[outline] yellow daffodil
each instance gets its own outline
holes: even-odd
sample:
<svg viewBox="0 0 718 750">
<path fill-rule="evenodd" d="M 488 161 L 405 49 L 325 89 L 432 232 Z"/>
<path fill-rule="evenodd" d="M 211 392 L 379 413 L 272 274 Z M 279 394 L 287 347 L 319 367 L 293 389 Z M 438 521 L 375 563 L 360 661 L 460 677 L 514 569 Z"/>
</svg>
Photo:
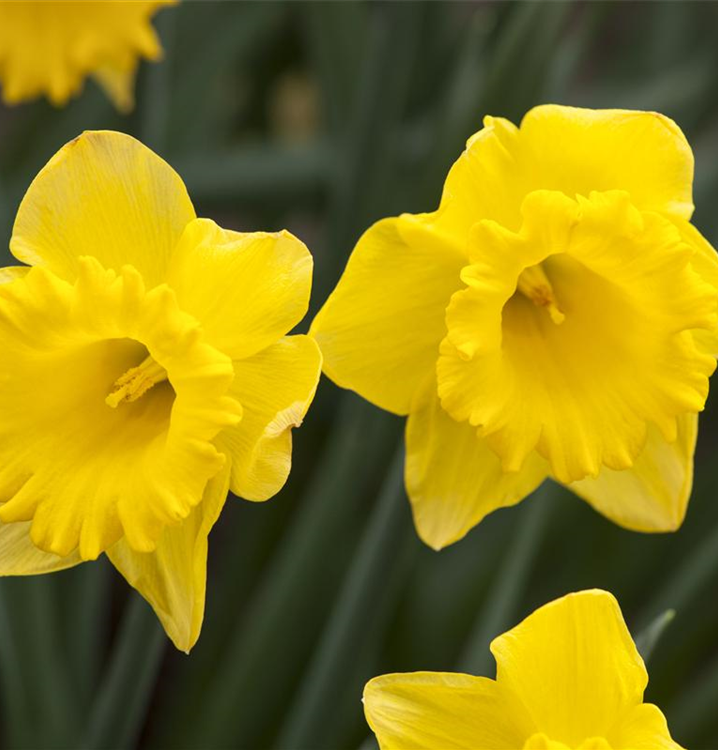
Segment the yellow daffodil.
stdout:
<svg viewBox="0 0 718 750">
<path fill-rule="evenodd" d="M 549 105 L 532 109 L 518 128 L 504 119 L 488 118 L 449 173 L 437 212 L 380 220 L 361 237 L 339 282 L 311 329 L 324 354 L 326 375 L 386 410 L 409 417 L 406 434 L 406 484 L 420 536 L 436 549 L 458 540 L 490 511 L 519 502 L 548 476 L 564 483 L 617 524 L 639 531 L 672 531 L 682 524 L 691 487 L 698 412 L 703 409 L 715 364 L 718 263 L 714 250 L 691 224 L 693 160 L 689 145 L 675 123 L 660 114 L 614 110 L 596 111 Z"/>
<path fill-rule="evenodd" d="M 223 506 L 228 490 L 253 502 L 271 498 L 285 483 L 291 464 L 291 428 L 299 425 L 314 395 L 322 363 L 317 345 L 307 335 L 284 335 L 305 315 L 311 287 L 312 259 L 306 247 L 289 233 L 241 233 L 222 229 L 210 220 L 197 218 L 181 179 L 165 162 L 133 138 L 114 132 L 87 132 L 60 150 L 34 180 L 19 208 L 10 245 L 14 256 L 31 265 L 1 269 L 0 303 L 0 575 L 45 573 L 97 558 L 102 552 L 151 604 L 177 647 L 187 651 L 197 639 L 203 618 L 208 534 Z"/>
<path fill-rule="evenodd" d="M 145 2 L 134 0 L 92 0 L 69 2 L 62 0 L 0 0 L 0 78 L 3 100 L 8 104 L 16 104 L 44 95 L 55 105 L 63 105 L 81 90 L 86 76 L 93 75 L 120 111 L 132 109 L 134 81 L 140 57 L 154 61 L 161 59 L 162 48 L 150 21 L 160 6 L 175 4 L 175 0 L 156 0 Z"/>
<path fill-rule="evenodd" d="M 363 694 L 366 717 L 383 750 L 435 750 L 452 748 L 470 750 L 681 750 L 671 738 L 663 714 L 655 705 L 642 703 L 649 676 L 630 636 L 615 598 L 605 591 L 591 590 L 568 595 L 541 607 L 513 629 L 495 639 L 490 646 L 497 663 L 497 680 L 463 674 L 423 672 L 385 675 L 369 681 Z"/>
</svg>

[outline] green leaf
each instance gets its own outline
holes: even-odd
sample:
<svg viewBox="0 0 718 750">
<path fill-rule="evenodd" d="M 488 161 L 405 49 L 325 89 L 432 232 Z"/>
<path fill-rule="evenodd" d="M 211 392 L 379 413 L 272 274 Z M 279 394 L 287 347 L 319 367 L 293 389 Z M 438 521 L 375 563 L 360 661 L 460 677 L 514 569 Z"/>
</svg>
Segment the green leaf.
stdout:
<svg viewBox="0 0 718 750">
<path fill-rule="evenodd" d="M 322 728 L 326 721 L 326 712 L 345 682 L 345 676 L 354 658 L 355 652 L 372 617 L 374 602 L 384 586 L 386 577 L 397 557 L 395 553 L 397 543 L 409 523 L 408 510 L 403 481 L 404 453 L 403 448 L 395 456 L 344 584 L 321 637 L 318 648 L 311 661 L 277 742 L 277 747 L 289 749 L 322 745 Z"/>
<path fill-rule="evenodd" d="M 674 620 L 676 612 L 672 609 L 668 609 L 658 616 L 645 628 L 635 636 L 635 643 L 638 650 L 645 662 L 648 663 L 652 653 L 670 623 Z"/>
<path fill-rule="evenodd" d="M 481 608 L 464 649 L 460 662 L 460 670 L 479 675 L 493 676 L 493 658 L 489 649 L 490 641 L 514 624 L 513 619 L 527 591 L 527 586 L 536 559 L 539 555 L 550 516 L 554 509 L 557 486 L 547 479 L 521 507 L 512 511 L 518 516 L 516 531 L 506 550 L 487 597 Z"/>
<path fill-rule="evenodd" d="M 112 748 L 125 748 L 134 746 L 147 713 L 162 659 L 168 641 L 160 624 L 151 608 L 138 593 L 132 591 L 113 652 L 92 708 L 82 744 L 83 750 L 108 750 Z"/>
</svg>

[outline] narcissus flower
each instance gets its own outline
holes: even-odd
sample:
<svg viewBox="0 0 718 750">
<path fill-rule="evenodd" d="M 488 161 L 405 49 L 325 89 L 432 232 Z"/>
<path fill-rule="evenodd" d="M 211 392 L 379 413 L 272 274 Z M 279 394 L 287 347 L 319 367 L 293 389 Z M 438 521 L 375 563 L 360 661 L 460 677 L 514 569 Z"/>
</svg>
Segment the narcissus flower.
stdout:
<svg viewBox="0 0 718 750">
<path fill-rule="evenodd" d="M 435 549 L 456 541 L 493 509 L 517 503 L 549 476 L 564 483 L 617 524 L 639 531 L 669 531 L 681 525 L 690 492 L 697 419 L 708 393 L 708 379 L 715 367 L 718 261 L 715 251 L 690 223 L 693 153 L 674 122 L 656 113 L 586 110 L 548 105 L 529 111 L 519 128 L 502 119 L 489 118 L 448 174 L 440 207 L 436 212 L 381 220 L 362 236 L 338 285 L 313 323 L 312 332 L 323 351 L 327 376 L 391 412 L 408 416 L 406 484 L 420 536 Z"/>
<path fill-rule="evenodd" d="M 305 315 L 311 287 L 312 259 L 306 247 L 289 233 L 241 233 L 222 229 L 210 220 L 197 218 L 181 179 L 166 163 L 132 137 L 112 132 L 87 132 L 60 150 L 34 180 L 19 209 L 10 246 L 15 257 L 31 265 L 1 269 L 0 299 L 0 575 L 25 575 L 62 569 L 104 554 L 150 603 L 177 647 L 187 651 L 197 639 L 203 618 L 208 536 L 229 491 L 254 502 L 272 497 L 285 483 L 291 464 L 291 428 L 300 424 L 315 392 L 322 360 L 315 342 L 305 335 L 285 335 Z"/>
<path fill-rule="evenodd" d="M 618 603 L 611 594 L 596 589 L 568 595 L 540 608 L 514 628 L 494 640 L 490 646 L 497 663 L 497 680 L 463 674 L 423 672 L 385 675 L 369 681 L 364 692 L 365 715 L 383 750 L 434 750 L 442 748 L 478 750 L 681 750 L 671 738 L 664 716 L 655 705 L 642 703 L 648 680 L 646 669 L 625 625 Z"/>
<path fill-rule="evenodd" d="M 140 57 L 154 61 L 161 58 L 162 48 L 150 21 L 160 7 L 175 4 L 176 0 L 129 1 L 123 0 L 93 0 L 69 2 L 62 0 L 0 0 L 0 78 L 3 100 L 8 104 L 16 104 L 44 95 L 55 105 L 63 105 L 81 90 L 86 76 L 93 75 L 119 110 L 126 111 L 132 108 L 134 81 Z"/>
</svg>

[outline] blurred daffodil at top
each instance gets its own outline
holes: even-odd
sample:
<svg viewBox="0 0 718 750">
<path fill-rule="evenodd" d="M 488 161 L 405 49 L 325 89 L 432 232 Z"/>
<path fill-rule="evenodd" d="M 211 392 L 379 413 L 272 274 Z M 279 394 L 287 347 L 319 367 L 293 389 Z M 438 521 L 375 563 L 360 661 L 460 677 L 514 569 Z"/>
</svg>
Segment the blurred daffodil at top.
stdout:
<svg viewBox="0 0 718 750">
<path fill-rule="evenodd" d="M 321 366 L 320 350 L 309 336 L 286 335 L 305 315 L 311 287 L 312 259 L 306 247 L 290 233 L 241 233 L 222 229 L 210 220 L 197 218 L 181 179 L 165 162 L 133 138 L 114 132 L 87 132 L 60 150 L 34 180 L 19 208 L 10 245 L 14 256 L 30 265 L 2 269 L 0 297 L 0 575 L 23 575 L 59 570 L 104 554 L 152 605 L 178 649 L 189 650 L 197 638 L 203 619 L 208 535 L 222 508 L 229 490 L 249 500 L 264 501 L 283 487 L 291 465 L 291 428 L 300 424 L 315 392 Z"/>
<path fill-rule="evenodd" d="M 703 409 L 715 364 L 718 261 L 714 250 L 691 224 L 693 159 L 689 145 L 677 125 L 660 114 L 617 110 L 596 111 L 549 105 L 530 110 L 519 128 L 504 119 L 488 118 L 450 171 L 437 212 L 381 220 L 362 236 L 338 285 L 312 325 L 330 378 L 391 412 L 408 416 L 405 480 L 420 536 L 438 549 L 462 537 L 490 511 L 519 502 L 548 476 L 562 482 L 616 523 L 639 531 L 669 531 L 681 525 L 690 493 L 698 413 Z"/>
<path fill-rule="evenodd" d="M 176 0 L 154 0 L 145 2 L 133 0 L 92 0 L 69 2 L 62 0 L 0 0 L 0 79 L 3 101 L 12 105 L 45 96 L 55 105 L 62 106 L 73 96 L 80 92 L 87 76 L 93 76 L 120 111 L 129 111 L 134 105 L 134 82 L 140 58 L 158 61 L 162 54 L 161 44 L 151 24 L 152 16 L 163 6 L 176 4 Z"/>
<path fill-rule="evenodd" d="M 568 595 L 538 609 L 517 626 L 494 640 L 490 646 L 497 663 L 497 680 L 463 674 L 426 672 L 385 675 L 371 680 L 364 689 L 365 716 L 378 738 L 381 750 L 432 750 L 439 748 L 479 750 L 680 750 L 680 746 L 672 740 L 663 713 L 654 705 L 642 702 L 649 677 L 613 596 L 605 591 L 590 590 Z"/>
</svg>

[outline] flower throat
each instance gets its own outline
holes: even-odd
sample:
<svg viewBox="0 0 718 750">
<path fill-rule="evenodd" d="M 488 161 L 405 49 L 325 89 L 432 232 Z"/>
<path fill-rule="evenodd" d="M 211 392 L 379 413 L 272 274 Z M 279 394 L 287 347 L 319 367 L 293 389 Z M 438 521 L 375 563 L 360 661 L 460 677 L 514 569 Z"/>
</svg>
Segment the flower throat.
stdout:
<svg viewBox="0 0 718 750">
<path fill-rule="evenodd" d="M 541 263 L 539 263 L 524 270 L 519 276 L 517 290 L 531 301 L 538 307 L 545 308 L 554 323 L 558 325 L 565 321 L 565 316 L 559 307 L 553 288 Z"/>
<path fill-rule="evenodd" d="M 155 385 L 168 379 L 167 371 L 156 362 L 149 354 L 139 366 L 131 368 L 115 381 L 112 390 L 106 398 L 104 403 L 115 409 L 119 404 L 136 401 Z"/>
</svg>

